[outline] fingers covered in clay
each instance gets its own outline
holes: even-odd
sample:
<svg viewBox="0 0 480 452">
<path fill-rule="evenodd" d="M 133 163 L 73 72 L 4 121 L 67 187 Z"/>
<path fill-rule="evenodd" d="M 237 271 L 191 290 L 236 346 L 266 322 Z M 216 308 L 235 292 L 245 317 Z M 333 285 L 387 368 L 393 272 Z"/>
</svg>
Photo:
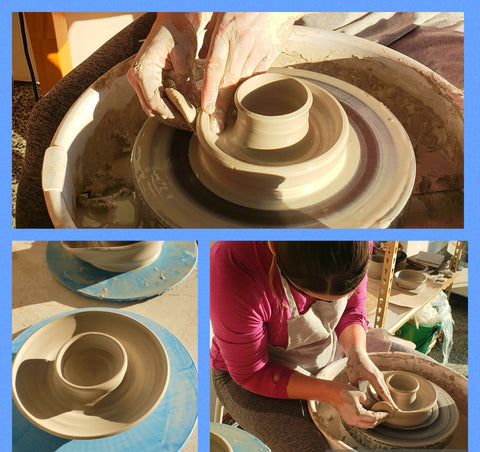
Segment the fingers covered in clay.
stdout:
<svg viewBox="0 0 480 452">
<path fill-rule="evenodd" d="M 135 91 L 143 109 L 149 117 L 157 117 L 171 126 L 188 130 L 190 126 L 185 121 L 181 112 L 176 109 L 174 104 L 167 96 L 166 89 L 173 86 L 193 103 L 196 96 L 196 85 L 194 80 L 193 69 L 197 46 L 196 30 L 185 13 L 169 13 L 169 15 L 159 15 L 145 41 L 136 56 L 127 74 L 128 79 Z"/>
<path fill-rule="evenodd" d="M 346 384 L 346 387 L 340 391 L 338 399 L 335 407 L 346 423 L 352 425 L 362 428 L 373 428 L 384 420 L 389 414 L 386 412 L 376 412 L 366 409 L 364 405 L 367 401 L 366 395 L 352 386 Z"/>
<path fill-rule="evenodd" d="M 351 347 L 348 352 L 347 367 L 347 373 L 349 381 L 352 385 L 358 386 L 360 380 L 368 381 L 372 385 L 379 396 L 390 404 L 396 409 L 398 409 L 387 387 L 382 373 L 371 360 L 365 350 L 360 347 Z"/>
<path fill-rule="evenodd" d="M 291 32 L 292 26 L 299 14 L 281 13 L 250 13 L 217 13 L 209 25 L 210 29 L 207 35 L 209 46 L 205 70 L 201 104 L 204 111 L 212 116 L 212 128 L 216 133 L 224 127 L 226 117 L 232 106 L 235 89 L 240 81 L 254 74 L 268 70 L 274 60 L 281 51 Z"/>
<path fill-rule="evenodd" d="M 195 122 L 197 111 L 195 106 L 185 98 L 181 92 L 174 88 L 166 88 L 165 91 L 166 96 L 186 121 L 192 128 Z"/>
</svg>

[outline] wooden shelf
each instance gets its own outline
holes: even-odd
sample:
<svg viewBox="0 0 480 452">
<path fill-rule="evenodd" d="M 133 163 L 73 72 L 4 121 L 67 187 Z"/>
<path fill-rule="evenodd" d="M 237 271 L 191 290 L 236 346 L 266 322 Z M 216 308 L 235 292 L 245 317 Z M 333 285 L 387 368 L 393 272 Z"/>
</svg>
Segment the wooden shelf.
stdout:
<svg viewBox="0 0 480 452">
<path fill-rule="evenodd" d="M 392 286 L 386 314 L 385 321 L 383 326 L 389 333 L 393 334 L 404 324 L 409 320 L 441 291 L 446 289 L 456 279 L 456 275 L 440 283 L 435 283 L 429 278 L 420 291 L 408 291 L 397 288 L 395 284 Z M 380 281 L 370 278 L 367 285 L 367 292 L 373 297 L 378 297 L 380 286 Z M 375 314 L 368 316 L 369 321 L 373 326 Z"/>
</svg>

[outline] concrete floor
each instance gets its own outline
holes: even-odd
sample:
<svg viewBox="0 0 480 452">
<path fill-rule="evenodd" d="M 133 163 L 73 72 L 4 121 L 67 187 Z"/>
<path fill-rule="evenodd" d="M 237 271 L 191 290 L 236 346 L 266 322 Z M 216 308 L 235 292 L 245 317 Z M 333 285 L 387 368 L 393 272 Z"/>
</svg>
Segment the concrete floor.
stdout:
<svg viewBox="0 0 480 452">
<path fill-rule="evenodd" d="M 135 302 L 112 302 L 95 300 L 81 295 L 68 289 L 56 280 L 48 268 L 45 257 L 46 246 L 47 242 L 12 242 L 12 340 L 24 330 L 42 320 L 57 314 L 80 308 L 99 307 L 100 303 L 102 307 L 111 308 L 133 312 L 147 317 L 157 322 L 174 334 L 184 345 L 198 366 L 197 345 L 198 330 L 197 299 L 197 268 L 180 284 L 158 296 L 145 301 Z M 193 452 L 198 450 L 197 446 L 198 434 L 196 426 L 184 447 L 182 452 Z"/>
</svg>

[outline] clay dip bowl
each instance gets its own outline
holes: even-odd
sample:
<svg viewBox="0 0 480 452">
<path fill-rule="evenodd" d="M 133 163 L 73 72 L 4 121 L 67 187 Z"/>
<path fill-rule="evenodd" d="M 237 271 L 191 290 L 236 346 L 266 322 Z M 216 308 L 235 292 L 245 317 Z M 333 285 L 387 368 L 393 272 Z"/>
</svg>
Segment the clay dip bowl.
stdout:
<svg viewBox="0 0 480 452">
<path fill-rule="evenodd" d="M 125 272 L 134 270 L 145 267 L 153 263 L 157 259 L 161 252 L 163 241 L 138 241 L 134 242 L 122 241 L 63 241 L 62 245 L 68 252 L 98 268 L 112 272 Z"/>
<path fill-rule="evenodd" d="M 237 118 L 234 126 L 230 133 L 237 140 L 241 140 L 243 145 L 257 150 L 270 150 L 284 148 L 298 142 L 305 137 L 309 128 L 309 113 L 313 100 L 312 93 L 300 80 L 273 73 L 266 73 L 248 79 L 241 84 L 235 93 L 234 100 L 237 111 Z"/>
<path fill-rule="evenodd" d="M 54 372 L 55 372 L 54 386 L 60 397 L 68 406 L 82 408 L 94 405 L 117 388 L 123 380 L 127 370 L 128 360 L 126 351 L 121 342 L 107 334 L 96 332 L 89 332 L 75 335 L 61 347 L 55 360 Z"/>
<path fill-rule="evenodd" d="M 410 290 L 414 290 L 418 288 L 423 284 L 424 284 L 427 279 L 426 275 L 418 271 L 414 270 L 401 270 L 395 273 L 395 280 L 400 288 Z"/>
<path fill-rule="evenodd" d="M 393 373 L 386 378 L 386 383 L 394 401 L 401 410 L 407 410 L 412 404 L 416 400 L 417 392 L 420 386 L 418 380 L 412 375 L 405 373 Z"/>
</svg>

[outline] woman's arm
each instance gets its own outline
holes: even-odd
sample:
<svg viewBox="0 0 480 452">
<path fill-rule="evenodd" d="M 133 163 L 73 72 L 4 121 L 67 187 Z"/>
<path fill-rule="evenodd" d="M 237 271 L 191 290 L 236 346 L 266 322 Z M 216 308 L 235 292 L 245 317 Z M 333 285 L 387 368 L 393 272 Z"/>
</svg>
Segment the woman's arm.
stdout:
<svg viewBox="0 0 480 452">
<path fill-rule="evenodd" d="M 239 385 L 252 392 L 269 397 L 280 398 L 287 398 L 286 388 L 289 377 L 293 370 L 285 366 L 270 361 L 268 350 L 268 332 L 271 322 L 280 317 L 280 308 L 277 302 L 269 299 L 265 294 L 265 286 L 268 287 L 268 279 L 261 253 L 268 250 L 247 242 L 223 242 L 212 245 L 211 254 L 210 315 L 214 337 L 211 351 L 212 363 L 220 368 L 226 368 L 231 376 Z"/>
<path fill-rule="evenodd" d="M 350 297 L 344 312 L 340 320 L 335 329 L 338 338 L 340 338 L 343 331 L 347 326 L 355 324 L 361 326 L 365 332 L 368 328 L 368 323 L 365 304 L 367 295 L 367 286 L 368 278 L 366 275 L 365 277 L 357 288 Z"/>
<path fill-rule="evenodd" d="M 347 374 L 351 384 L 358 385 L 359 380 L 365 380 L 370 382 L 382 399 L 390 403 L 395 407 L 397 407 L 391 396 L 386 384 L 382 373 L 375 365 L 368 356 L 366 348 L 366 333 L 363 327 L 357 324 L 351 324 L 344 329 L 339 337 L 339 341 L 347 357 Z"/>
</svg>

